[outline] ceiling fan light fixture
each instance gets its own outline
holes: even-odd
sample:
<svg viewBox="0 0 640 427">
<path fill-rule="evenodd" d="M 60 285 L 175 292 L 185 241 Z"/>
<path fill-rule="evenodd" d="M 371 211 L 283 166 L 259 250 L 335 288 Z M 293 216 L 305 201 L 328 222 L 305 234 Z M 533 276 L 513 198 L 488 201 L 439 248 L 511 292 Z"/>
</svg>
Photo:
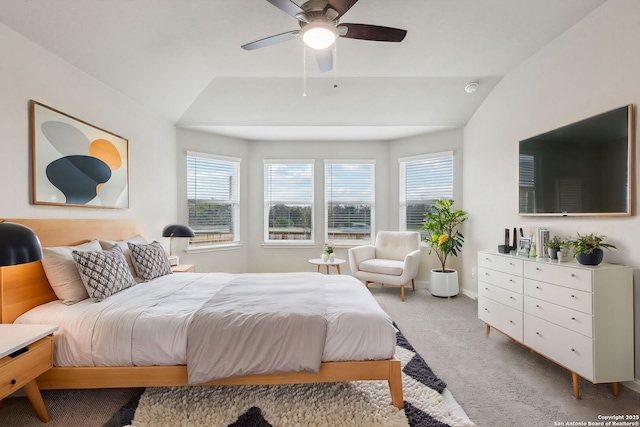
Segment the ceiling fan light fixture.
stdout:
<svg viewBox="0 0 640 427">
<path fill-rule="evenodd" d="M 303 42 L 311 48 L 319 50 L 327 48 L 333 44 L 338 36 L 338 31 L 335 25 L 324 21 L 314 21 L 304 26 L 300 32 Z"/>
</svg>

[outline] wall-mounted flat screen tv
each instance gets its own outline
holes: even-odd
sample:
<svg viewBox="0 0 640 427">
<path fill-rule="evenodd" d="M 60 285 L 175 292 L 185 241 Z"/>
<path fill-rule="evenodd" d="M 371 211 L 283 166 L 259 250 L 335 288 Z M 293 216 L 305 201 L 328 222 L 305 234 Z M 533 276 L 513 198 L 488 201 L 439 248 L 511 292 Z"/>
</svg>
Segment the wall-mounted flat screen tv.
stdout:
<svg viewBox="0 0 640 427">
<path fill-rule="evenodd" d="M 623 107 L 583 120 L 519 142 L 519 214 L 524 215 L 589 216 L 620 216 L 631 215 L 631 190 L 633 139 L 633 104 Z"/>
</svg>

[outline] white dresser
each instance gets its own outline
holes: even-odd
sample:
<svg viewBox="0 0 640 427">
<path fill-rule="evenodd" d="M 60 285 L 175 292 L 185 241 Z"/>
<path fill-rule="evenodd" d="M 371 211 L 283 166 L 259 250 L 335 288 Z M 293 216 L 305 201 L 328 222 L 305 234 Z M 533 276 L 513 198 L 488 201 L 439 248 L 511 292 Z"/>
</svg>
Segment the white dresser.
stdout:
<svg viewBox="0 0 640 427">
<path fill-rule="evenodd" d="M 584 266 L 576 262 L 560 263 L 556 260 L 527 258 L 487 252 L 478 252 L 478 318 L 487 324 L 487 336 L 492 327 L 571 371 L 575 397 L 579 398 L 579 376 L 595 383 L 612 383 L 612 393 L 618 395 L 618 382 L 634 380 L 633 281 L 631 267 L 603 263 L 598 266 Z"/>
</svg>

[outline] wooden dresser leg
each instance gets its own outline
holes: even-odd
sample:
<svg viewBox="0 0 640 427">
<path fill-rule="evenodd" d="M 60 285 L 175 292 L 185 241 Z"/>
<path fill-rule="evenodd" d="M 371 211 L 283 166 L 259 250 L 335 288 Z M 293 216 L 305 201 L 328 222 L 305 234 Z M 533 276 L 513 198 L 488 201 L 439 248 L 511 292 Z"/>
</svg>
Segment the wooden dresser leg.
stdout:
<svg viewBox="0 0 640 427">
<path fill-rule="evenodd" d="M 619 396 L 619 384 L 618 382 L 615 382 L 611 383 L 611 391 L 614 396 L 617 397 Z"/>
<path fill-rule="evenodd" d="M 49 422 L 49 416 L 45 405 L 40 392 L 38 388 L 36 380 L 34 379 L 23 386 L 23 389 L 29 401 L 35 410 L 35 411 L 39 418 L 43 422 Z"/>
<path fill-rule="evenodd" d="M 573 389 L 574 393 L 574 397 L 577 399 L 580 399 L 579 380 L 579 377 L 577 373 L 573 372 L 572 371 Z"/>
<path fill-rule="evenodd" d="M 486 337 L 488 337 L 490 333 L 491 327 L 489 324 L 485 324 L 486 328 Z"/>
</svg>

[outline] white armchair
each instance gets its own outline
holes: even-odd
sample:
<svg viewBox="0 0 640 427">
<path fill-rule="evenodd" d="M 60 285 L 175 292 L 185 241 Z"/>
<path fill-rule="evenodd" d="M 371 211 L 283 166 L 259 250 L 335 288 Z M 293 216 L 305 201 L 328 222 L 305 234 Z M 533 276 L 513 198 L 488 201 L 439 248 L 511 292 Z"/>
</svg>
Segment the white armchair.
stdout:
<svg viewBox="0 0 640 427">
<path fill-rule="evenodd" d="M 369 283 L 376 282 L 391 285 L 400 286 L 401 292 L 401 300 L 404 301 L 404 285 L 411 280 L 412 290 L 415 291 L 414 279 L 417 274 L 420 258 L 420 234 L 416 232 L 381 231 L 377 233 L 374 245 L 368 245 L 350 248 L 348 252 L 349 265 L 353 276 L 363 281 L 367 287 Z"/>
</svg>

